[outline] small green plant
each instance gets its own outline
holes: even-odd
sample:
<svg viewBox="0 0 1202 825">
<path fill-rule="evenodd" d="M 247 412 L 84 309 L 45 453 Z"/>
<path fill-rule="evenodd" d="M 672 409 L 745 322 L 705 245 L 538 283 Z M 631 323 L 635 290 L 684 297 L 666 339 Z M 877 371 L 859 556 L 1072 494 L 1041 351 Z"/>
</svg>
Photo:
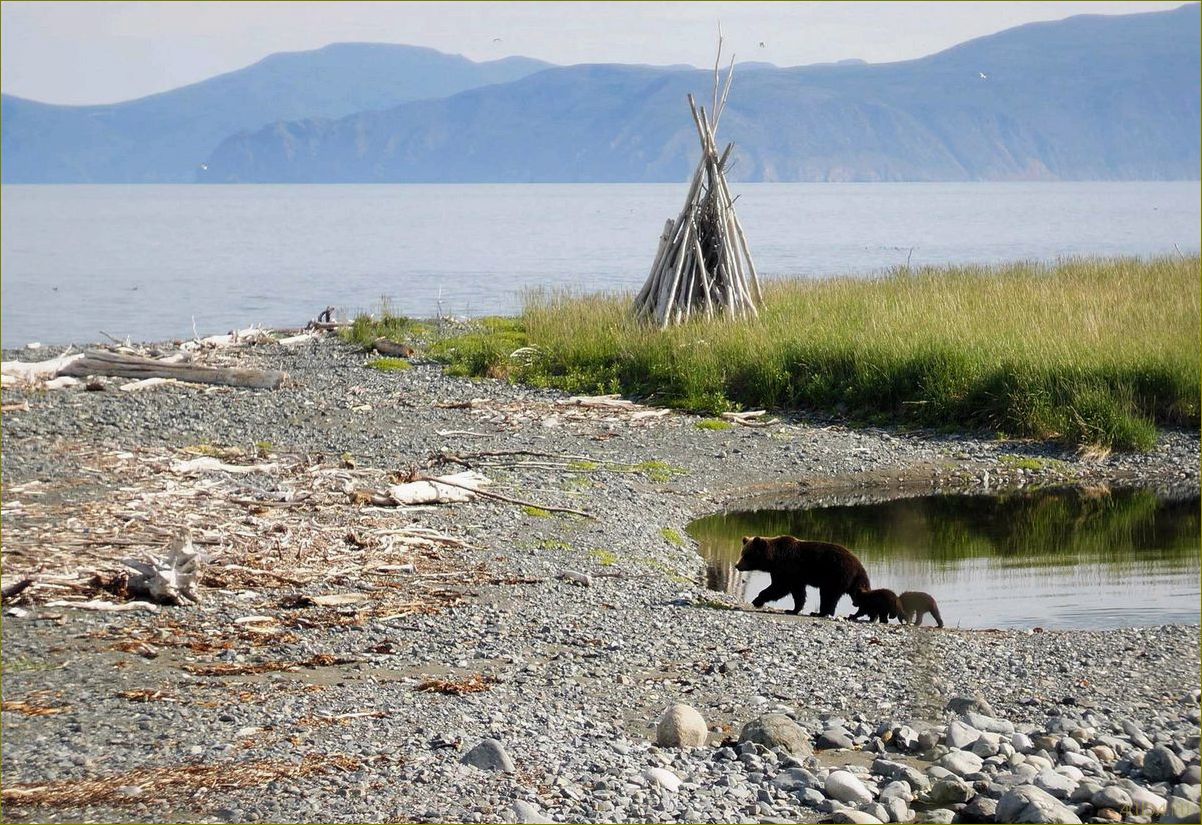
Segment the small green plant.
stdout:
<svg viewBox="0 0 1202 825">
<path fill-rule="evenodd" d="M 61 668 L 62 664 L 53 664 L 45 660 L 22 656 L 5 659 L 3 663 L 3 671 L 10 674 L 32 672 L 38 672 L 56 670 Z"/>
<path fill-rule="evenodd" d="M 266 458 L 276 449 L 275 445 L 269 441 L 257 441 L 254 446 L 258 457 L 262 458 Z"/>
<path fill-rule="evenodd" d="M 566 552 L 572 550 L 572 546 L 567 542 L 555 539 L 542 539 L 535 543 L 535 548 L 543 551 Z"/>
<path fill-rule="evenodd" d="M 685 541 L 681 534 L 673 528 L 665 527 L 659 531 L 664 540 L 676 547 L 685 547 Z"/>
<path fill-rule="evenodd" d="M 641 473 L 650 480 L 657 483 L 666 483 L 678 475 L 686 475 L 687 471 L 658 460 L 649 460 L 631 466 L 631 471 Z"/>
<path fill-rule="evenodd" d="M 699 597 L 694 604 L 697 607 L 718 610 L 736 610 L 737 608 L 729 603 L 707 597 Z"/>
<path fill-rule="evenodd" d="M 524 505 L 521 510 L 528 516 L 536 518 L 551 518 L 553 514 L 549 511 L 539 507 L 530 505 Z"/>
<path fill-rule="evenodd" d="M 618 556 L 611 551 L 603 549 L 594 549 L 589 551 L 591 556 L 602 566 L 612 566 L 617 562 Z"/>
<path fill-rule="evenodd" d="M 389 372 L 406 371 L 412 369 L 410 362 L 401 358 L 383 357 L 372 360 L 366 364 L 367 367 L 373 369 L 383 372 Z"/>
<path fill-rule="evenodd" d="M 711 431 L 724 431 L 732 429 L 733 425 L 731 422 L 722 419 L 712 418 L 708 418 L 697 421 L 695 426 L 699 429 Z"/>
</svg>

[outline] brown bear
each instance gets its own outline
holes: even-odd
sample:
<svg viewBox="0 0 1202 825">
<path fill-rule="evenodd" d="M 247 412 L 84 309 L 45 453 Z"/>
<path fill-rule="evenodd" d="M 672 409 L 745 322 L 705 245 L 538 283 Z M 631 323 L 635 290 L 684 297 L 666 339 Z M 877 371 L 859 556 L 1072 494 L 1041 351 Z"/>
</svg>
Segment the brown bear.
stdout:
<svg viewBox="0 0 1202 825">
<path fill-rule="evenodd" d="M 857 612 L 847 617 L 852 621 L 856 621 L 863 616 L 867 616 L 870 622 L 875 620 L 881 623 L 888 623 L 888 619 L 895 618 L 904 623 L 908 623 L 908 619 L 904 616 L 902 607 L 898 596 L 894 591 L 887 589 L 859 590 L 851 594 L 852 603 L 857 606 Z"/>
<path fill-rule="evenodd" d="M 941 629 L 944 625 L 937 604 L 933 597 L 925 592 L 915 591 L 905 591 L 898 598 L 903 614 L 907 621 L 916 625 L 921 625 L 923 615 L 928 612 L 935 620 Z"/>
<path fill-rule="evenodd" d="M 753 605 L 757 607 L 791 594 L 795 602 L 791 614 L 798 614 L 804 606 L 807 585 L 820 590 L 820 610 L 810 615 L 833 616 L 840 597 L 844 594 L 870 589 L 869 578 L 862 564 L 850 550 L 834 543 L 800 540 L 791 536 L 762 537 L 748 536 L 743 538 L 742 554 L 734 569 L 741 571 L 755 570 L 769 572 L 771 583 L 754 598 Z"/>
</svg>

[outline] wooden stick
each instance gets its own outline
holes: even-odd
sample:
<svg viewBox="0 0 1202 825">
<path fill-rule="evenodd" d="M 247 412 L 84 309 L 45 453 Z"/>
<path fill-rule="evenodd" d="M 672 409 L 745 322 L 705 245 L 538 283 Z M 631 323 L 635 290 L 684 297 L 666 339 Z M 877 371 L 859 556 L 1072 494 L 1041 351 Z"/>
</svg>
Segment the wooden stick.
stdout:
<svg viewBox="0 0 1202 825">
<path fill-rule="evenodd" d="M 413 480 L 430 482 L 464 489 L 478 495 L 518 505 L 536 508 L 552 512 L 562 512 L 582 516 L 594 520 L 598 517 L 592 514 L 569 508 L 540 504 L 504 496 L 500 494 L 473 488 L 451 482 L 444 479 L 436 479 L 422 476 L 418 476 Z"/>
</svg>

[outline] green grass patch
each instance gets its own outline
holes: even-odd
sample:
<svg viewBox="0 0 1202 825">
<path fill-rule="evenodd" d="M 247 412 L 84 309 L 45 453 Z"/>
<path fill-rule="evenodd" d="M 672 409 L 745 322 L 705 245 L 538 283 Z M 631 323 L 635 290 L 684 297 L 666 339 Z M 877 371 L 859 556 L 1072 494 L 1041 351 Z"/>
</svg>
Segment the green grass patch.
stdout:
<svg viewBox="0 0 1202 825">
<path fill-rule="evenodd" d="M 1148 259 L 1120 258 L 1068 259 L 1055 264 L 902 268 L 879 278 L 774 282 L 765 285 L 765 304 L 757 321 L 697 321 L 661 331 L 632 317 L 630 295 L 575 296 L 549 293 L 527 295 L 520 320 L 491 319 L 474 334 L 442 343 L 444 355 L 461 374 L 490 375 L 581 393 L 617 392 L 652 403 L 713 415 L 737 408 L 812 409 L 838 413 L 853 421 L 988 432 L 1121 449 L 1150 449 L 1159 425 L 1199 427 L 1200 258 L 1175 256 Z"/>
<path fill-rule="evenodd" d="M 686 475 L 687 471 L 658 460 L 649 460 L 636 464 L 626 466 L 625 471 L 641 473 L 651 481 L 658 483 L 666 483 L 672 480 L 675 476 Z"/>
<path fill-rule="evenodd" d="M 664 540 L 676 547 L 685 547 L 685 541 L 683 537 L 679 532 L 672 528 L 665 527 L 660 530 L 660 534 Z"/>
<path fill-rule="evenodd" d="M 429 332 L 428 326 L 402 315 L 393 313 L 387 301 L 382 299 L 378 315 L 363 313 L 355 317 L 350 326 L 339 330 L 339 335 L 342 340 L 369 349 L 377 338 L 382 338 L 399 341 L 408 336 L 423 335 Z"/>
<path fill-rule="evenodd" d="M 711 431 L 723 431 L 732 429 L 734 425 L 730 422 L 726 420 L 717 418 L 706 418 L 697 422 L 695 426 L 699 429 Z"/>
<path fill-rule="evenodd" d="M 999 458 L 1000 463 L 1007 468 L 1028 471 L 1057 470 L 1062 471 L 1066 469 L 1066 463 L 1057 459 L 1023 456 L 1008 454 L 1001 454 Z"/>
<path fill-rule="evenodd" d="M 600 469 L 601 465 L 597 462 L 589 460 L 577 460 L 569 463 L 568 470 L 575 472 L 591 472 Z"/>
<path fill-rule="evenodd" d="M 535 548 L 542 551 L 565 552 L 570 551 L 573 547 L 565 541 L 554 539 L 541 539 L 535 544 Z"/>
<path fill-rule="evenodd" d="M 475 376 L 504 379 L 524 374 L 534 357 L 533 353 L 521 353 L 529 344 L 523 321 L 517 319 L 498 317 L 480 318 L 475 328 L 464 334 L 444 339 L 433 344 L 428 352 L 430 356 L 447 364 L 447 372 L 452 375 Z M 530 378 L 536 373 L 530 372 Z"/>
<path fill-rule="evenodd" d="M 602 549 L 594 549 L 589 551 L 590 556 L 594 558 L 600 566 L 612 566 L 618 561 L 618 557 L 613 551 Z"/>
<path fill-rule="evenodd" d="M 411 363 L 405 359 L 390 357 L 381 357 L 368 362 L 365 366 L 383 372 L 395 372 L 406 371 L 412 369 Z"/>
<path fill-rule="evenodd" d="M 549 511 L 539 507 L 528 505 L 524 505 L 522 508 L 523 513 L 530 517 L 539 518 L 551 518 L 553 514 Z"/>
</svg>

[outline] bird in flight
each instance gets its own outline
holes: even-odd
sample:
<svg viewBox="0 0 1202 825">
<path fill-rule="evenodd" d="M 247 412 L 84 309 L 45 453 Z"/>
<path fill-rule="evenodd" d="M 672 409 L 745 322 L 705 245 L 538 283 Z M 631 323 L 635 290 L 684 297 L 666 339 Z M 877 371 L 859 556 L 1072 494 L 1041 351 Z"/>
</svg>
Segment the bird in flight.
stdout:
<svg viewBox="0 0 1202 825">
<path fill-rule="evenodd" d="M 981 72 L 978 72 L 979 77 L 982 79 L 988 79 L 988 77 L 985 73 Z"/>
</svg>

